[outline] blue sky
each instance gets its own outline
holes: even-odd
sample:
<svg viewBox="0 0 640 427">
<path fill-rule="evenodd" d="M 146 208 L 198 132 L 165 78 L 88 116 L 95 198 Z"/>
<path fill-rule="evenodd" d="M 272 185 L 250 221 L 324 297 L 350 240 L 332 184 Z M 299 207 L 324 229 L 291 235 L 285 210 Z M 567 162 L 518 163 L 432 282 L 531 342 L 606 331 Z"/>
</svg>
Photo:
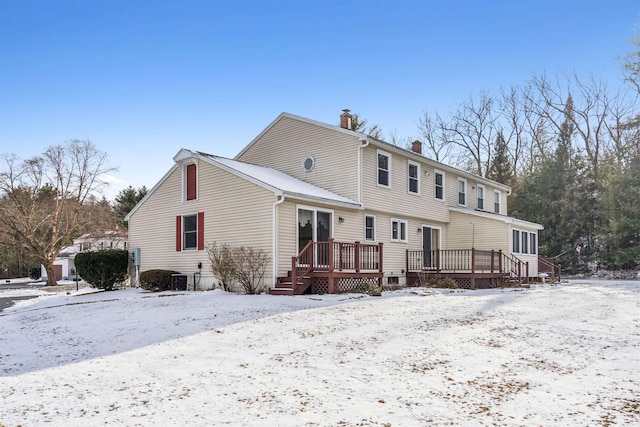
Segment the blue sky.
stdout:
<svg viewBox="0 0 640 427">
<path fill-rule="evenodd" d="M 468 95 L 524 83 L 535 73 L 577 72 L 602 78 L 614 85 L 621 84 L 622 76 L 618 59 L 633 48 L 629 42 L 640 19 L 639 1 L 541 0 L 329 1 L 166 1 L 122 0 L 60 1 L 0 0 L 0 151 L 27 158 L 70 139 L 88 139 L 108 153 L 111 165 L 119 168 L 113 192 L 125 185 L 152 187 L 172 165 L 172 157 L 182 146 L 232 158 L 282 111 L 336 124 L 342 108 L 348 108 L 381 127 L 385 136 L 394 131 L 401 137 L 417 136 L 418 117 L 425 111 L 446 113 Z"/>
</svg>

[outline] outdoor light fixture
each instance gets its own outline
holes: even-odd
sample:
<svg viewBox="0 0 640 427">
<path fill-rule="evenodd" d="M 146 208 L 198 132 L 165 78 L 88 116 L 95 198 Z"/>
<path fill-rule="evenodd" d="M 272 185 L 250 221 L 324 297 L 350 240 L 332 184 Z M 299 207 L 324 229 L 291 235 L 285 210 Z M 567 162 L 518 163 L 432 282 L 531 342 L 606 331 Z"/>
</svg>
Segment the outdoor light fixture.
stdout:
<svg viewBox="0 0 640 427">
<path fill-rule="evenodd" d="M 341 224 L 342 223 L 344 222 L 344 218 L 343 217 L 339 217 L 338 220 Z"/>
</svg>

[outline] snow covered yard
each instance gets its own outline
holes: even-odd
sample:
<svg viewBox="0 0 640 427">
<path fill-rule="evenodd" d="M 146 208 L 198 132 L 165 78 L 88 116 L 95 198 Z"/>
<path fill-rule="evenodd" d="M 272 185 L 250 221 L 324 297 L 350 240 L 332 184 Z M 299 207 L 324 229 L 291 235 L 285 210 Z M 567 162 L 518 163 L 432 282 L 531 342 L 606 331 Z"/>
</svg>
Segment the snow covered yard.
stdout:
<svg viewBox="0 0 640 427">
<path fill-rule="evenodd" d="M 196 426 L 225 425 L 278 426 L 573 425 L 640 425 L 640 282 L 579 282 L 556 286 L 538 286 L 525 290 L 458 291 L 414 289 L 385 293 L 382 298 L 341 295 L 287 297 L 234 295 L 221 292 L 151 294 L 132 289 L 76 296 L 48 296 L 22 302 L 0 315 L 0 426 L 173 425 Z"/>
</svg>

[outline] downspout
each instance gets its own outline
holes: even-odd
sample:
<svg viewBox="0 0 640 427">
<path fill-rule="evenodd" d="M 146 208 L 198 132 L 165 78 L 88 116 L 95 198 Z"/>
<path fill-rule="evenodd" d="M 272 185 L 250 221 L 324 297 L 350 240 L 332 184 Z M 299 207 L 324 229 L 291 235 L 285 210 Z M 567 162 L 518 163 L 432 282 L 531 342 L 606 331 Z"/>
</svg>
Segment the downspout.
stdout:
<svg viewBox="0 0 640 427">
<path fill-rule="evenodd" d="M 276 214 L 277 210 L 277 206 L 283 203 L 285 199 L 284 195 L 278 195 L 276 200 L 273 205 L 272 210 L 272 283 L 271 288 L 275 285 L 276 281 L 277 269 L 277 242 L 276 244 L 277 233 L 276 229 L 277 223 Z"/>
<path fill-rule="evenodd" d="M 358 202 L 362 208 L 362 161 L 363 153 L 362 149 L 366 148 L 371 142 L 367 139 L 361 139 L 361 145 L 359 146 L 358 161 L 358 180 L 357 178 L 358 186 Z M 362 141 L 366 141 L 363 145 Z"/>
</svg>

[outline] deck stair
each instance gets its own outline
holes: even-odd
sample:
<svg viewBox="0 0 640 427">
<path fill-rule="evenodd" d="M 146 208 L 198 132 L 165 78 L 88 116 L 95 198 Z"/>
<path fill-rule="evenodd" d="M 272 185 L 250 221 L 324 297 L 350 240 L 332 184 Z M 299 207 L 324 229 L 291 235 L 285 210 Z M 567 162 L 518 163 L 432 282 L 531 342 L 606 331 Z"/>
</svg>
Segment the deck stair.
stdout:
<svg viewBox="0 0 640 427">
<path fill-rule="evenodd" d="M 270 289 L 269 293 L 272 295 L 299 295 L 303 294 L 309 290 L 311 286 L 311 278 L 307 277 L 297 278 L 295 286 L 294 285 L 292 279 L 290 271 L 287 276 L 282 277 L 278 277 L 274 288 Z"/>
</svg>

